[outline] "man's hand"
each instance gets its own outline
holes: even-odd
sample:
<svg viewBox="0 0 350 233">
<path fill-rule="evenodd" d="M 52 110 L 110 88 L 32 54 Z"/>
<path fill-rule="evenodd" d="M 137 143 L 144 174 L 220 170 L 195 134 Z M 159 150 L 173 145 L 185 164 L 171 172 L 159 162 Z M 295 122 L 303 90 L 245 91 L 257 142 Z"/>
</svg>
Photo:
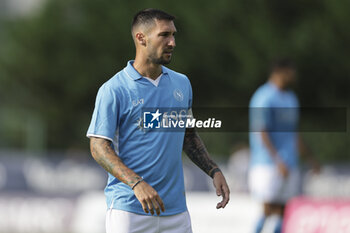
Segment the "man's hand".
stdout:
<svg viewBox="0 0 350 233">
<path fill-rule="evenodd" d="M 157 215 L 160 215 L 160 209 L 163 213 L 165 210 L 164 205 L 162 200 L 154 188 L 144 181 L 142 181 L 136 185 L 133 189 L 136 197 L 139 201 L 140 202 L 145 213 L 149 213 L 149 212 L 153 215 L 154 215 L 154 211 L 155 209 Z"/>
<path fill-rule="evenodd" d="M 221 208 L 225 208 L 225 207 L 229 201 L 230 197 L 229 198 L 230 192 L 230 191 L 225 179 L 225 178 L 222 173 L 223 172 L 217 172 L 214 174 L 213 181 L 214 186 L 216 189 L 216 193 L 218 196 L 222 196 L 222 201 L 218 203 L 216 207 L 217 209 Z"/>
<path fill-rule="evenodd" d="M 221 171 L 213 171 L 219 168 L 216 163 L 211 159 L 208 152 L 205 147 L 203 142 L 194 128 L 187 128 L 185 134 L 183 148 L 189 158 L 200 168 L 207 174 L 211 177 L 213 177 L 213 183 L 216 190 L 216 194 L 223 197 L 222 201 L 217 204 L 217 209 L 224 208 L 227 204 L 229 200 L 229 196 L 230 192 L 228 186 L 224 177 Z"/>
</svg>

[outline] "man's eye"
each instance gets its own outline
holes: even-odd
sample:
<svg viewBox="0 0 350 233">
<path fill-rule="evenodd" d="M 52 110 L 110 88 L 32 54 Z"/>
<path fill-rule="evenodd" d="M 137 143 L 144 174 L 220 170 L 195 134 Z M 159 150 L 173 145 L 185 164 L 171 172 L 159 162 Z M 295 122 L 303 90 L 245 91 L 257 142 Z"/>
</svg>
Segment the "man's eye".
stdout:
<svg viewBox="0 0 350 233">
<path fill-rule="evenodd" d="M 174 36 L 175 38 L 175 33 L 165 32 L 164 33 L 160 33 L 159 36 L 164 37 Z"/>
</svg>

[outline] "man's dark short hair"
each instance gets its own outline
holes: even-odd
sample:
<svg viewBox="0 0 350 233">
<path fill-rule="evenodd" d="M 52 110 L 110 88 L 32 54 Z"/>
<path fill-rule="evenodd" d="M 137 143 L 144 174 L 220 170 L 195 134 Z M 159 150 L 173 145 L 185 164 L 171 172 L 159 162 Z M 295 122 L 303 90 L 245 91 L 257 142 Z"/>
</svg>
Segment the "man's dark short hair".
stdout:
<svg viewBox="0 0 350 233">
<path fill-rule="evenodd" d="M 271 67 L 270 69 L 271 73 L 277 71 L 289 69 L 291 70 L 295 70 L 296 68 L 296 66 L 294 62 L 289 58 L 280 58 L 276 59 L 272 62 Z"/>
<path fill-rule="evenodd" d="M 176 18 L 175 17 L 163 11 L 156 9 L 149 8 L 140 11 L 134 16 L 131 29 L 132 29 L 136 26 L 143 24 L 147 24 L 152 22 L 156 20 L 165 20 L 172 21 Z"/>
</svg>

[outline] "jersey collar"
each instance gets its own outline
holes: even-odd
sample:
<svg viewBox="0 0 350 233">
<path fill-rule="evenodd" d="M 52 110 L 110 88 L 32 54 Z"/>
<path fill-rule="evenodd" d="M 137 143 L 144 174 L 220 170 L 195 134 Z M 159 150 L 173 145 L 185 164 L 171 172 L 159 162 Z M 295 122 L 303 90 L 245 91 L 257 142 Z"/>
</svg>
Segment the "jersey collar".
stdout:
<svg viewBox="0 0 350 233">
<path fill-rule="evenodd" d="M 127 65 L 124 69 L 124 70 L 128 77 L 129 77 L 134 80 L 137 80 L 142 78 L 143 77 L 133 66 L 134 60 L 129 60 L 131 61 L 128 61 Z M 168 74 L 167 68 L 163 66 L 162 67 L 162 74 Z"/>
</svg>

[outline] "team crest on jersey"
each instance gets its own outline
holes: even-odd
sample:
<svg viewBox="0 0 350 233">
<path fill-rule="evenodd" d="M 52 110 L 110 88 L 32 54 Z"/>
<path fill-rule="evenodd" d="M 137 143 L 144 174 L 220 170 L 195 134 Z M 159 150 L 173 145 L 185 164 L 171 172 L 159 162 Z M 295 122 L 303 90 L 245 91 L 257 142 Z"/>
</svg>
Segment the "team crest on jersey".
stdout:
<svg viewBox="0 0 350 233">
<path fill-rule="evenodd" d="M 182 100 L 183 102 L 184 96 L 181 90 L 177 89 L 176 88 L 173 92 L 173 95 L 175 99 L 181 102 Z"/>
</svg>

